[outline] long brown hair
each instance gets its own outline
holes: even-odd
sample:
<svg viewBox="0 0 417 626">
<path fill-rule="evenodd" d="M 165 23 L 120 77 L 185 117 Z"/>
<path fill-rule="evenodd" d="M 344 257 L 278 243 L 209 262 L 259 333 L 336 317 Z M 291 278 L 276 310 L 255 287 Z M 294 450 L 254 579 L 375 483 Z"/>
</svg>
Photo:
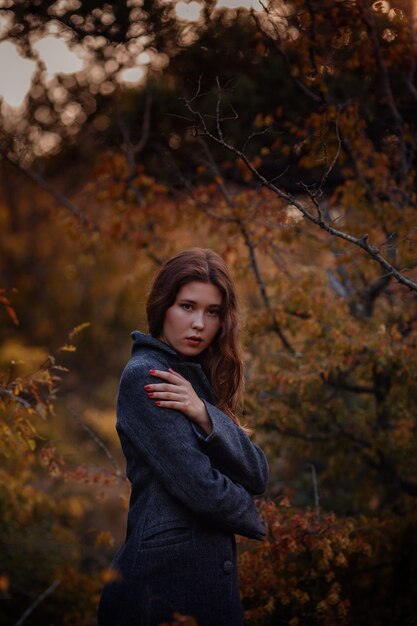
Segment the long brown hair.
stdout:
<svg viewBox="0 0 417 626">
<path fill-rule="evenodd" d="M 211 344 L 200 356 L 200 362 L 212 386 L 217 399 L 217 406 L 234 420 L 240 426 L 236 411 L 243 394 L 243 367 L 239 334 L 238 302 L 235 286 L 225 262 L 217 253 L 210 249 L 194 247 L 178 254 L 166 261 L 154 279 L 148 298 L 146 309 L 150 334 L 157 338 L 161 336 L 166 312 L 174 303 L 179 289 L 188 282 L 196 281 L 214 284 L 222 293 L 222 303 L 220 311 L 221 327 Z"/>
</svg>

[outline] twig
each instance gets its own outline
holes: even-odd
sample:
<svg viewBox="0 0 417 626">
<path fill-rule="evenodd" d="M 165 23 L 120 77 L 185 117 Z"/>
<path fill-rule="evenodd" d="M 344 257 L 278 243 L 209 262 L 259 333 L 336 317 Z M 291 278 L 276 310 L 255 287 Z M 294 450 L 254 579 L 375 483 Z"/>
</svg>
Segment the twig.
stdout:
<svg viewBox="0 0 417 626">
<path fill-rule="evenodd" d="M 398 109 L 393 92 L 388 68 L 383 57 L 375 25 L 375 21 L 371 10 L 365 9 L 362 13 L 362 18 L 369 31 L 375 56 L 381 75 L 381 84 L 385 94 L 388 107 L 391 113 L 400 144 L 400 152 L 401 170 L 402 178 L 407 187 L 409 187 L 407 179 L 409 170 L 409 163 L 407 163 L 407 150 L 403 127 L 403 119 Z"/>
<path fill-rule="evenodd" d="M 318 104 L 324 104 L 324 100 L 322 94 L 318 95 L 308 87 L 296 76 L 291 71 L 291 64 L 287 54 L 281 45 L 281 37 L 277 27 L 273 20 L 270 22 L 274 30 L 275 35 L 275 39 L 267 32 L 263 29 L 258 17 L 252 9 L 251 11 L 251 16 L 258 28 L 272 43 L 277 51 L 283 59 L 289 69 L 289 76 L 297 86 L 306 95 Z M 262 4 L 267 15 L 270 11 Z"/>
<path fill-rule="evenodd" d="M 79 424 L 87 433 L 104 453 L 106 455 L 114 469 L 118 478 L 124 478 L 125 473 L 117 462 L 112 454 L 106 445 L 98 435 L 93 431 L 91 427 L 86 424 L 77 414 L 67 407 L 67 409 L 70 414 Z"/>
<path fill-rule="evenodd" d="M 22 625 L 38 605 L 45 600 L 48 596 L 54 592 L 61 582 L 61 581 L 57 579 L 41 594 L 35 600 L 25 611 L 15 624 L 15 626 L 22 626 Z"/>
<path fill-rule="evenodd" d="M 140 140 L 133 146 L 133 151 L 135 155 L 139 154 L 145 147 L 149 137 L 150 131 L 151 114 L 152 100 L 152 96 L 149 91 L 146 96 L 145 103 L 142 126 L 142 132 Z"/>
<path fill-rule="evenodd" d="M 260 270 L 257 260 L 255 250 L 248 231 L 246 227 L 240 219 L 239 224 L 242 235 L 246 245 L 249 251 L 249 255 L 252 267 L 261 295 L 265 307 L 271 316 L 272 322 L 272 327 L 275 333 L 277 334 L 286 350 L 291 353 L 295 353 L 295 351 L 283 332 L 272 310 L 272 308 Z"/>
<path fill-rule="evenodd" d="M 26 408 L 31 408 L 32 406 L 31 404 L 19 396 L 15 394 L 9 390 L 3 387 L 0 387 L 0 394 L 4 395 L 9 397 Z"/>
<path fill-rule="evenodd" d="M 313 483 L 314 502 L 316 513 L 317 521 L 320 521 L 320 509 L 319 494 L 317 476 L 316 469 L 314 465 L 315 464 L 310 463 L 309 466 L 311 470 L 312 483 Z"/>
<path fill-rule="evenodd" d="M 128 166 L 128 175 L 126 179 L 126 188 L 132 191 L 136 199 L 137 203 L 140 207 L 144 206 L 144 199 L 138 188 L 134 183 L 136 175 L 136 157 L 145 147 L 149 138 L 150 129 L 152 98 L 151 94 L 147 93 L 145 101 L 145 105 L 142 123 L 142 130 L 140 140 L 135 144 L 132 143 L 129 130 L 127 125 L 121 114 L 118 115 L 118 123 L 123 139 L 123 145 Z"/>
<path fill-rule="evenodd" d="M 333 159 L 331 163 L 327 168 L 319 184 L 318 190 L 322 195 L 322 190 L 330 174 L 334 168 L 338 159 L 340 155 L 341 147 L 341 140 L 339 122 L 340 114 L 345 105 L 339 106 L 334 124 L 335 124 L 336 133 L 337 141 L 337 149 Z M 327 164 L 327 148 L 324 143 L 325 150 L 326 166 Z"/>
<path fill-rule="evenodd" d="M 217 87 L 218 91 L 218 96 L 216 106 L 216 113 L 217 131 L 220 138 L 223 139 L 220 120 L 221 100 L 221 90 L 220 81 L 218 76 L 216 76 Z"/>
<path fill-rule="evenodd" d="M 143 207 L 145 202 L 143 197 L 137 185 L 134 184 L 134 180 L 136 176 L 136 171 L 135 152 L 131 140 L 129 131 L 125 122 L 120 113 L 118 116 L 118 123 L 123 139 L 123 146 L 128 167 L 128 171 L 126 179 L 126 191 L 131 190 L 135 197 L 137 203 L 139 207 Z"/>
<path fill-rule="evenodd" d="M 21 164 L 11 158 L 4 149 L 0 148 L 0 154 L 5 160 L 22 173 L 40 186 L 60 204 L 66 207 L 75 218 L 81 222 L 82 226 L 93 231 L 98 231 L 98 227 L 92 221 L 82 210 L 61 192 L 53 187 L 39 174 L 30 169 L 25 167 Z"/>
<path fill-rule="evenodd" d="M 270 127 L 266 127 L 266 128 L 260 131 L 255 131 L 250 134 L 245 141 L 245 142 L 242 148 L 242 152 L 244 152 L 245 151 L 248 144 L 254 137 L 264 135 L 269 132 L 271 132 L 271 128 Z"/>
</svg>

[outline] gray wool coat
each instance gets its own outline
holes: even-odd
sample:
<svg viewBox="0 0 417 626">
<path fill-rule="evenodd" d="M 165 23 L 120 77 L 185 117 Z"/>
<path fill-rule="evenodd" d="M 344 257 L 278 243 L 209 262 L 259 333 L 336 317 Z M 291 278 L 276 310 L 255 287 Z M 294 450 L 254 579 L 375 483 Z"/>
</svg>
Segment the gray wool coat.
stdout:
<svg viewBox="0 0 417 626">
<path fill-rule="evenodd" d="M 261 540 L 265 533 L 252 497 L 265 492 L 268 476 L 268 467 L 264 454 L 231 419 L 216 407 L 213 391 L 197 359 L 187 361 L 167 344 L 146 334 L 134 331 L 132 355 L 121 376 L 117 404 L 117 430 L 127 463 L 127 475 L 131 483 L 131 493 L 125 541 L 114 558 L 112 566 L 118 573 L 118 578 L 103 588 L 98 609 L 98 626 L 153 626 L 172 621 L 174 612 L 195 616 L 199 626 L 242 626 L 243 620 L 238 587 L 235 534 Z M 150 375 L 149 369 L 167 370 L 169 366 L 189 380 L 197 394 L 204 402 L 213 425 L 212 431 L 208 436 L 180 412 L 155 406 L 147 396 L 144 385 L 163 381 Z"/>
</svg>

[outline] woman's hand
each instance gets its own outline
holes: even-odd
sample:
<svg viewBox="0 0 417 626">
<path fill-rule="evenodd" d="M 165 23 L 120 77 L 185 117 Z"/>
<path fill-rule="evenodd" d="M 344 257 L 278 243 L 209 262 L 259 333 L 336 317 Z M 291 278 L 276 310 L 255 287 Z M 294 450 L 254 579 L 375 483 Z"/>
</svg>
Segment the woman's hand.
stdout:
<svg viewBox="0 0 417 626">
<path fill-rule="evenodd" d="M 212 431 L 212 424 L 207 412 L 205 405 L 195 392 L 190 382 L 170 367 L 168 372 L 159 370 L 150 370 L 150 374 L 156 377 L 161 378 L 167 382 L 161 383 L 149 384 L 144 387 L 151 401 L 155 401 L 156 406 L 177 410 L 183 413 L 187 418 L 200 426 L 207 435 Z"/>
</svg>

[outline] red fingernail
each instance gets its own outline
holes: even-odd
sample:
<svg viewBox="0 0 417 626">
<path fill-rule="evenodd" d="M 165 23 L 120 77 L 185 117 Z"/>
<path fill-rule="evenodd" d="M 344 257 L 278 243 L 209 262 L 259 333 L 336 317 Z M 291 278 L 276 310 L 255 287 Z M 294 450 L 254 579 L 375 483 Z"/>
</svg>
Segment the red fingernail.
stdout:
<svg viewBox="0 0 417 626">
<path fill-rule="evenodd" d="M 150 373 L 152 374 L 156 371 L 153 369 L 149 370 Z"/>
<path fill-rule="evenodd" d="M 155 404 L 159 406 L 160 406 L 161 403 L 158 401 L 156 401 Z"/>
<path fill-rule="evenodd" d="M 146 390 L 150 389 L 151 385 L 145 385 L 144 388 Z"/>
<path fill-rule="evenodd" d="M 150 398 L 154 396 L 154 394 L 150 392 L 148 392 L 148 397 L 150 397 Z"/>
</svg>

